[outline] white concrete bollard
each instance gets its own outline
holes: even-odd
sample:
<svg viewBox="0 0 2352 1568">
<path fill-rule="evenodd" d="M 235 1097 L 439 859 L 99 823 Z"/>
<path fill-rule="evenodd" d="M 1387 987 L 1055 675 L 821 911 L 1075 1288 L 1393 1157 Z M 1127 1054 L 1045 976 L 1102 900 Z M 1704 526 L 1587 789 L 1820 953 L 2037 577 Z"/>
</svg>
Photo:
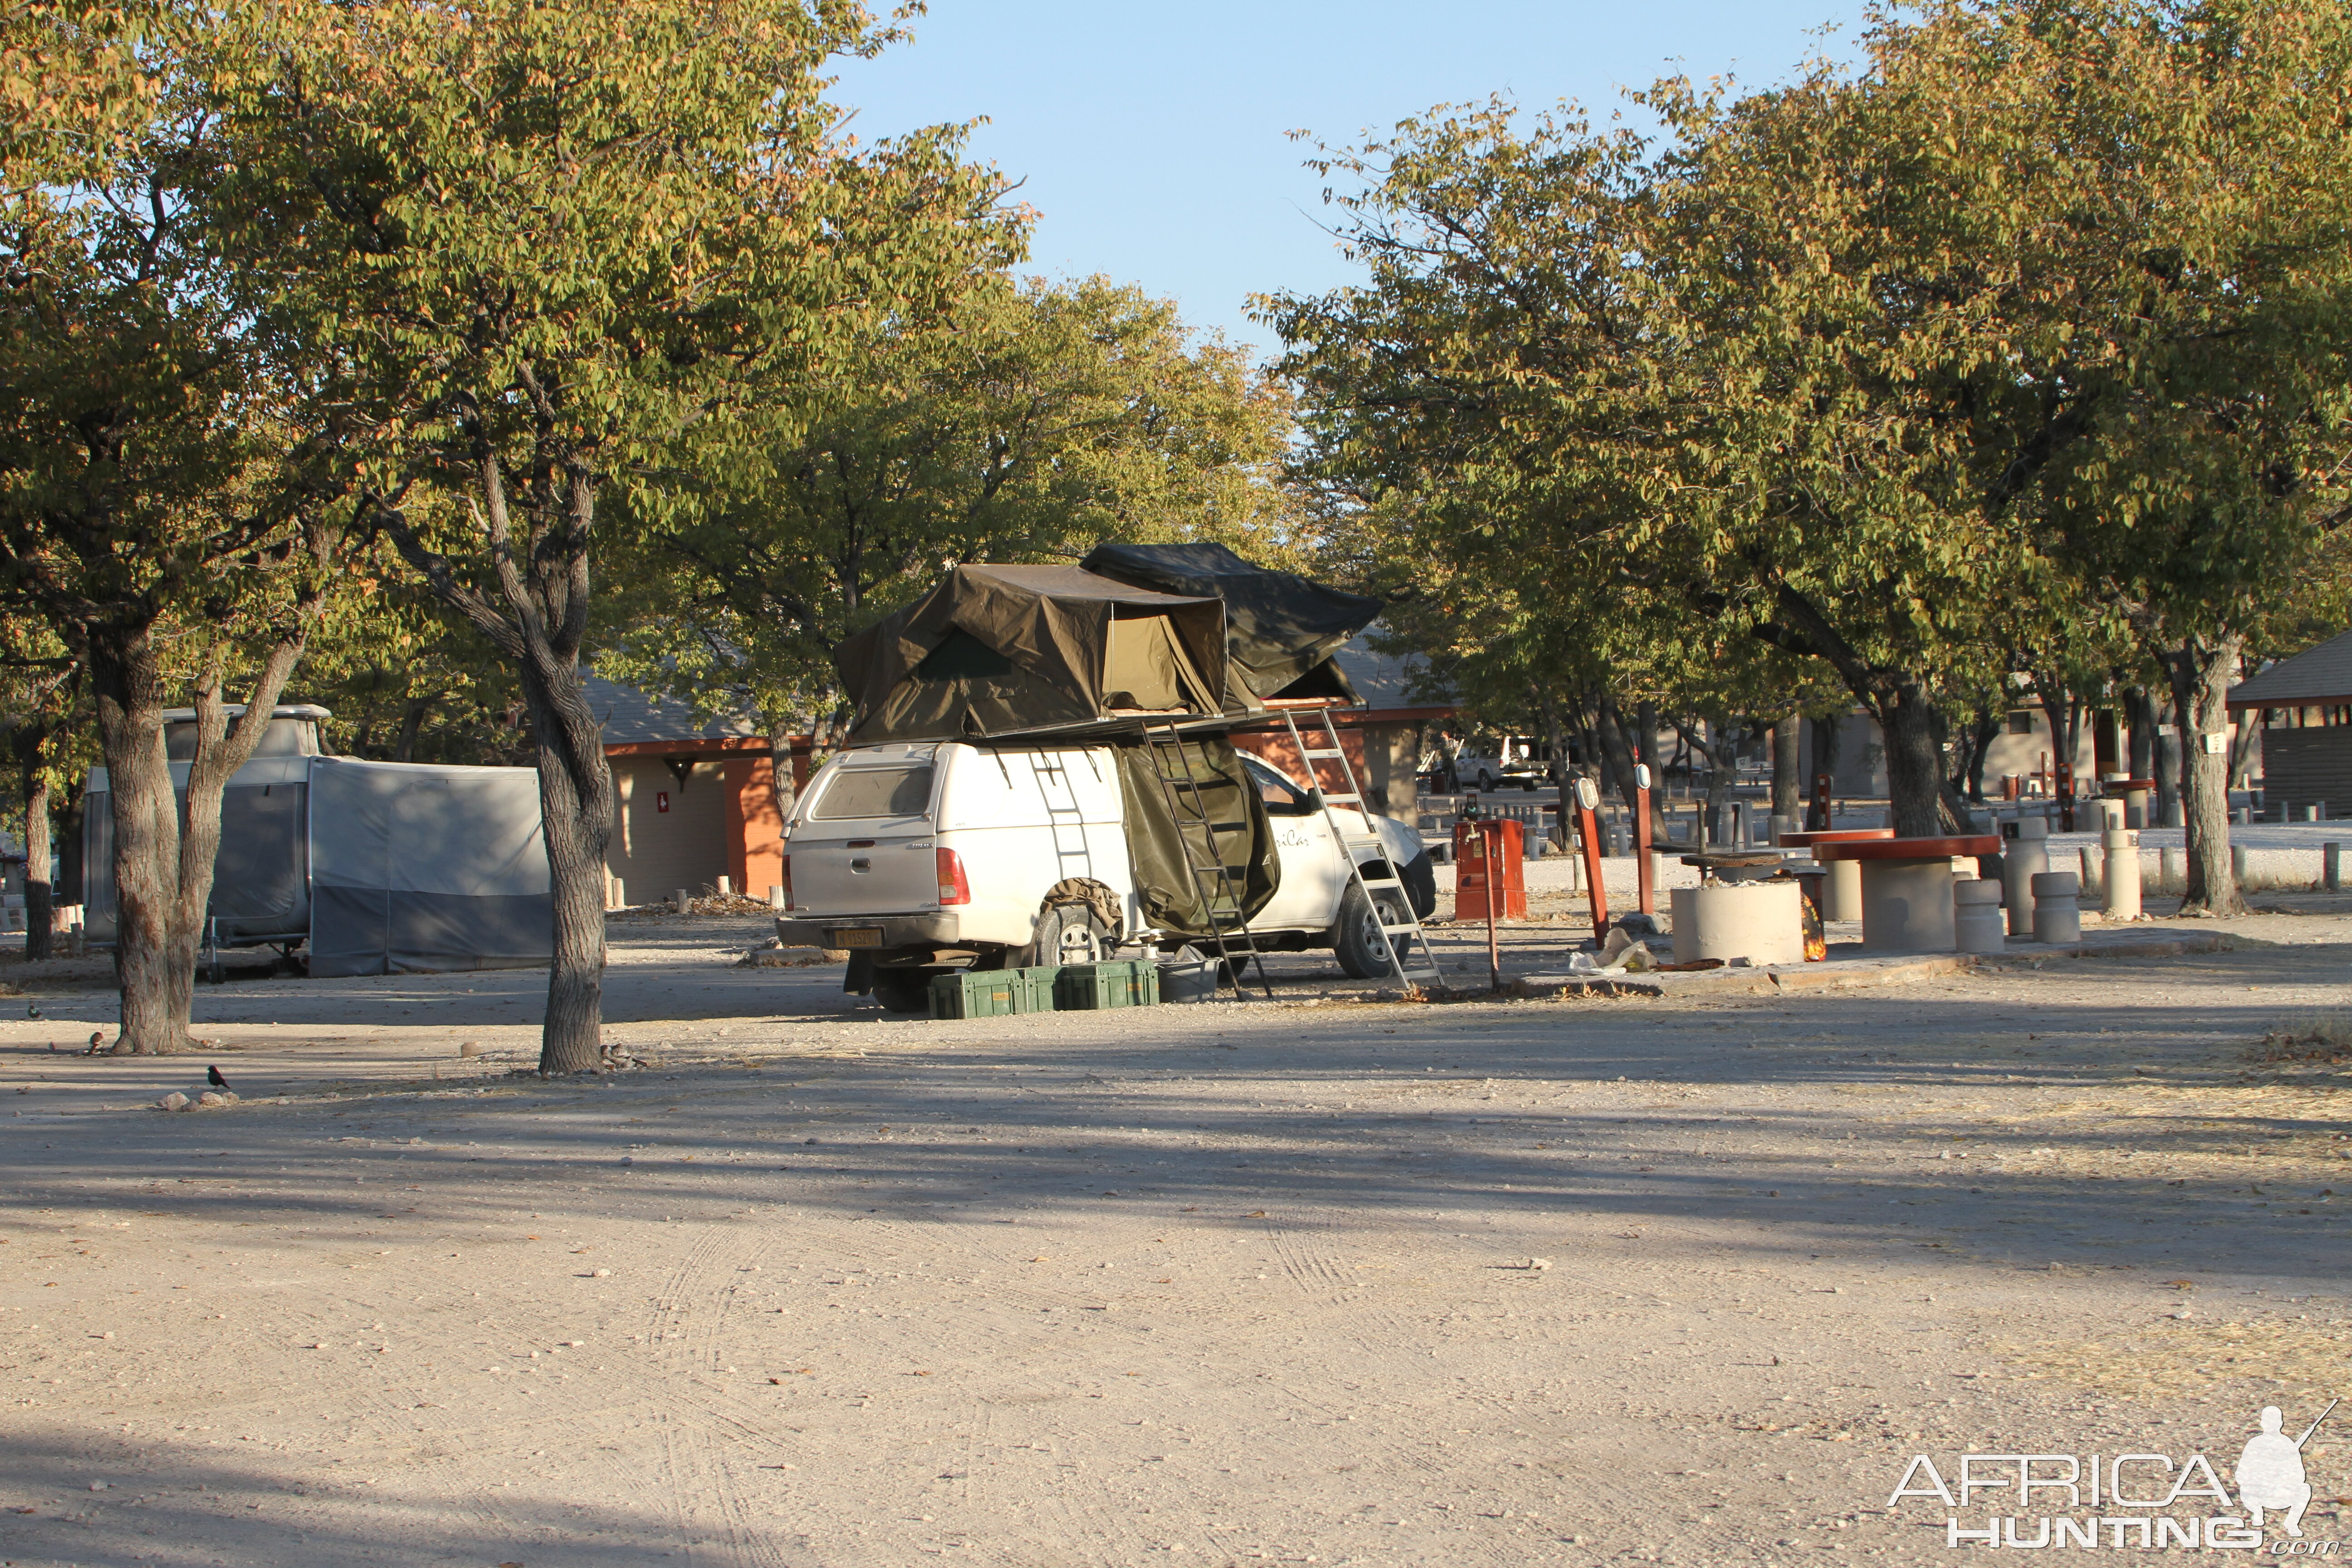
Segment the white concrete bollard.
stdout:
<svg viewBox="0 0 2352 1568">
<path fill-rule="evenodd" d="M 2088 846 L 2078 848 L 2078 890 L 2087 892 L 2097 886 L 2100 868 L 2095 866 L 2095 851 Z"/>
<path fill-rule="evenodd" d="M 2005 952 L 2005 925 L 2001 902 L 2002 884 L 1979 879 L 1955 881 L 1954 887 L 1956 942 L 1958 952 L 1974 954 L 1994 954 Z"/>
<path fill-rule="evenodd" d="M 730 897 L 732 893 L 731 876 L 722 875 L 717 879 L 716 885 L 717 895 L 721 898 Z"/>
<path fill-rule="evenodd" d="M 2159 873 L 2161 885 L 2168 891 L 2178 891 L 2185 889 L 2185 854 L 2183 850 L 2165 847 L 2159 852 Z"/>
<path fill-rule="evenodd" d="M 691 900 L 688 889 L 682 888 L 674 890 L 673 897 L 674 913 L 684 914 L 689 911 Z"/>
<path fill-rule="evenodd" d="M 2241 892 L 2244 891 L 2248 879 L 2247 848 L 2241 845 L 2233 845 L 2231 848 L 2231 870 L 2232 879 Z"/>
<path fill-rule="evenodd" d="M 2035 874 L 2031 882 L 2034 902 L 2034 937 L 2046 943 L 2063 944 L 2079 942 L 2081 935 L 2079 900 L 2081 889 L 2080 879 L 2074 872 L 2059 871 Z"/>
<path fill-rule="evenodd" d="M 767 892 L 767 901 L 772 908 L 782 910 L 785 907 L 784 888 L 780 884 L 770 884 Z"/>
<path fill-rule="evenodd" d="M 2116 921 L 2137 920 L 2141 911 L 2141 883 L 2137 833 L 2119 826 L 2111 827 L 2101 836 L 2104 858 L 2102 879 L 2102 910 L 2108 919 Z"/>
<path fill-rule="evenodd" d="M 2048 824 L 2044 817 L 2021 817 L 2000 824 L 2003 839 L 2003 904 L 2007 912 L 2010 935 L 2030 935 L 2032 926 L 2032 903 L 2030 878 L 2049 868 L 2047 849 Z"/>
</svg>

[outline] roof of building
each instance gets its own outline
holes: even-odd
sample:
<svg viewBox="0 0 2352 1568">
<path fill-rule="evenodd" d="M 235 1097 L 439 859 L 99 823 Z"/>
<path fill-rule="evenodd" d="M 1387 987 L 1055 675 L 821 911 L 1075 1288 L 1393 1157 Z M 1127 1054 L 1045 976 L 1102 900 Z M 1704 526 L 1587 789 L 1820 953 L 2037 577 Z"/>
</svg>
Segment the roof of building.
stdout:
<svg viewBox="0 0 2352 1568">
<path fill-rule="evenodd" d="M 1376 710 L 1453 706 L 1456 699 L 1435 679 L 1425 658 L 1418 654 L 1394 655 L 1375 651 L 1369 639 L 1380 630 L 1377 622 L 1372 629 L 1349 639 L 1332 658 L 1364 700 L 1368 709 Z"/>
<path fill-rule="evenodd" d="M 2347 632 L 2300 654 L 2278 662 L 2231 688 L 2226 702 L 2231 709 L 2316 706 L 2352 701 L 2352 632 Z"/>
<path fill-rule="evenodd" d="M 592 709 L 603 727 L 603 740 L 606 745 L 679 741 L 751 738 L 764 735 L 764 727 L 755 716 L 740 713 L 698 721 L 690 705 L 615 682 L 590 672 L 583 676 L 583 689 Z"/>
</svg>

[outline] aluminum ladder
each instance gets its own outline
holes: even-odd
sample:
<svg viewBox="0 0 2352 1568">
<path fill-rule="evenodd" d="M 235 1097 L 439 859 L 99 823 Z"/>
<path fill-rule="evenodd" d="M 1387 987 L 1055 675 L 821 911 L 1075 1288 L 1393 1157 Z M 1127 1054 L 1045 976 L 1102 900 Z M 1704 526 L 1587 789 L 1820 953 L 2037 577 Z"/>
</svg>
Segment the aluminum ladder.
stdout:
<svg viewBox="0 0 2352 1568">
<path fill-rule="evenodd" d="M 1146 742 L 1187 860 L 1210 939 L 1218 952 L 1220 983 L 1229 980 L 1237 1000 L 1242 998 L 1244 961 L 1255 961 L 1260 986 L 1268 1001 L 1273 999 L 1270 981 L 1242 909 L 1241 891 L 1223 855 L 1216 822 L 1184 750 L 1183 736 L 1172 722 L 1144 725 Z M 1228 832 L 1245 827 L 1245 820 L 1225 823 Z M 1205 847 L 1208 864 L 1202 866 L 1195 851 Z M 1171 750 L 1176 770 L 1168 765 Z M 1245 773 L 1241 787 L 1250 788 Z"/>
<path fill-rule="evenodd" d="M 1372 831 L 1352 766 L 1345 752 L 1328 707 L 1317 710 L 1325 744 L 1310 747 L 1291 710 L 1283 710 L 1285 724 L 1307 771 L 1313 803 L 1320 808 L 1327 826 L 1344 856 L 1353 885 L 1381 919 L 1383 944 L 1392 973 L 1401 986 L 1444 984 L 1438 963 L 1385 843 Z M 1324 790 L 1318 763 L 1336 763 L 1346 788 L 1332 794 Z M 1351 834 L 1335 807 L 1340 805 L 1354 808 L 1366 831 Z M 1393 890 L 1404 918 L 1392 923 L 1379 893 Z M 1367 855 L 1375 857 L 1378 869 L 1368 875 L 1362 863 Z M 1418 960 L 1409 957 L 1417 946 Z"/>
</svg>

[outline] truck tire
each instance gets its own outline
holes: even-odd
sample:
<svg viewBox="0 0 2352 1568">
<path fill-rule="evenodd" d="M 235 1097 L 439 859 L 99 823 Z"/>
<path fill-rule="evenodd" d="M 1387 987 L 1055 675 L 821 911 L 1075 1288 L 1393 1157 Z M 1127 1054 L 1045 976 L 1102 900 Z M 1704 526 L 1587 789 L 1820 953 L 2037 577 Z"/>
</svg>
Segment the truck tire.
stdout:
<svg viewBox="0 0 2352 1568">
<path fill-rule="evenodd" d="M 1096 963 L 1108 956 L 1115 943 L 1115 937 L 1095 903 L 1073 900 L 1049 903 L 1040 914 L 1025 960 L 1029 965 L 1046 966 Z"/>
<path fill-rule="evenodd" d="M 1475 776 L 1475 784 L 1479 793 L 1485 794 L 1493 792 L 1495 784 L 1494 776 L 1482 766 Z"/>
<path fill-rule="evenodd" d="M 1402 903 L 1395 893 L 1383 890 L 1378 897 L 1386 920 L 1374 912 L 1375 907 L 1360 887 L 1351 885 L 1344 898 L 1335 932 L 1334 951 L 1342 970 L 1353 979 L 1367 980 L 1392 975 L 1387 938 L 1380 927 L 1384 923 L 1400 923 L 1406 918 Z"/>
<path fill-rule="evenodd" d="M 929 968 L 888 969 L 877 967 L 872 977 L 872 993 L 876 1000 L 886 1011 L 898 1014 L 916 1014 L 928 1012 L 929 983 L 934 974 L 945 972 Z"/>
<path fill-rule="evenodd" d="M 1399 868 L 1398 874 L 1417 920 L 1428 921 L 1435 911 L 1437 895 L 1432 855 L 1425 847 L 1421 854 Z"/>
</svg>

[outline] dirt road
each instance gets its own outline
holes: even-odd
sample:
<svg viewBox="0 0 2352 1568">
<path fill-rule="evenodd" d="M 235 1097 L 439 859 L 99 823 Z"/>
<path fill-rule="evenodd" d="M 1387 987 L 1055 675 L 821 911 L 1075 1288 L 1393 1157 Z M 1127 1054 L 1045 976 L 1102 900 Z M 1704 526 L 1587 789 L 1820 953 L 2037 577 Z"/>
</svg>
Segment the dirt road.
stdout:
<svg viewBox="0 0 2352 1568">
<path fill-rule="evenodd" d="M 2266 1031 L 2341 1008 L 2352 910 L 2241 921 L 2244 950 L 2186 959 L 2015 965 L 1885 990 L 1770 998 L 1409 1006 L 1325 998 L 1299 959 L 1284 1002 L 950 1024 L 887 1019 L 838 995 L 834 973 L 723 969 L 733 930 L 653 931 L 617 951 L 614 1035 L 663 1065 L 590 1084 L 503 1076 L 533 1034 L 535 975 L 239 984 L 204 993 L 207 1057 L 167 1064 L 64 1058 L 111 1013 L 103 995 L 0 1001 L 0 1366 L 9 1383 L 0 1556 L 6 1563 L 720 1565 L 1744 1563 L 1953 1557 L 1946 1521 L 2063 1513 L 2063 1500 L 1887 1500 L 1918 1452 L 1950 1479 L 1960 1454 L 2206 1454 L 2224 1484 L 2262 1405 L 2282 1405 L 2291 1435 L 2352 1381 L 2342 1207 L 2352 1196 L 2345 1066 L 2248 1058 Z M 2352 1536 L 2352 1444 L 2326 1428 L 2307 1446 L 2309 1542 Z M 227 1110 L 173 1115 L 143 1107 L 166 1088 L 196 1089 L 210 1059 L 244 1098 Z M 2169 1515 L 2222 1511 L 2190 1493 Z"/>
</svg>

